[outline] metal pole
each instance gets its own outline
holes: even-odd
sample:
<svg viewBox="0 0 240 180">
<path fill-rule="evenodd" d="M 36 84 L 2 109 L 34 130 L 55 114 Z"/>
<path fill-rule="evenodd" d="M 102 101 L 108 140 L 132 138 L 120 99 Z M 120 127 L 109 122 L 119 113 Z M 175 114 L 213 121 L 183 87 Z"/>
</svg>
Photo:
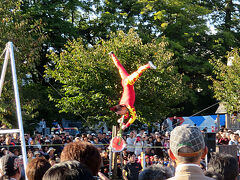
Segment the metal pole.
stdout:
<svg viewBox="0 0 240 180">
<path fill-rule="evenodd" d="M 109 145 L 110 149 L 109 147 L 109 174 L 108 172 L 109 177 L 112 177 L 112 157 L 113 151 L 112 153 L 112 149 Z"/>
<path fill-rule="evenodd" d="M 17 115 L 18 121 L 20 132 L 20 136 L 22 148 L 23 161 L 24 163 L 25 173 L 26 175 L 27 158 L 26 148 L 24 135 L 24 131 L 23 127 L 22 118 L 20 102 L 18 86 L 17 81 L 16 69 L 14 55 L 13 46 L 12 42 L 8 42 L 8 47 L 10 51 L 11 66 L 12 72 L 13 81 L 14 89 L 15 99 L 16 103 Z"/>
<path fill-rule="evenodd" d="M 9 48 L 7 47 L 6 49 L 4 62 L 2 71 L 1 75 L 0 86 L 0 98 L 1 96 L 1 95 L 3 87 L 5 76 L 8 62 L 9 56 Z"/>
<path fill-rule="evenodd" d="M 220 114 L 217 114 L 217 131 L 221 130 L 220 129 Z"/>
</svg>

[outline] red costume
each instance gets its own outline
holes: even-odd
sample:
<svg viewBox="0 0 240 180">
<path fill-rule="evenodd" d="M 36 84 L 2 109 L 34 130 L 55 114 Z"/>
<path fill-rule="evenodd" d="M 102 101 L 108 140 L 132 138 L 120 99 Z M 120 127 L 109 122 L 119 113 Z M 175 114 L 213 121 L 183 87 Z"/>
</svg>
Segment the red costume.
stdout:
<svg viewBox="0 0 240 180">
<path fill-rule="evenodd" d="M 156 68 L 150 61 L 149 63 L 138 68 L 138 70 L 129 75 L 125 69 L 121 64 L 114 54 L 114 53 L 111 52 L 110 54 L 112 58 L 114 63 L 118 69 L 122 80 L 121 82 L 123 89 L 123 93 L 119 103 L 121 105 L 125 105 L 129 111 L 131 117 L 130 118 L 127 123 L 123 125 L 122 129 L 124 129 L 128 127 L 135 121 L 136 117 L 136 112 L 134 107 L 135 97 L 134 84 L 138 78 L 142 75 L 142 71 L 143 72 L 149 68 L 153 68 L 156 69 Z M 125 118 L 128 118 L 128 114 L 122 116 L 122 119 L 124 118 L 123 116 L 125 116 Z"/>
</svg>

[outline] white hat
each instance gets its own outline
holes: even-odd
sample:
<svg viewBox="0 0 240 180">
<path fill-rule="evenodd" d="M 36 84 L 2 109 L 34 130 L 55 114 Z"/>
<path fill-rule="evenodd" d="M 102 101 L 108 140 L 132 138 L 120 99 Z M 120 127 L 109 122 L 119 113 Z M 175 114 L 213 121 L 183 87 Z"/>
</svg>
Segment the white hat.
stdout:
<svg viewBox="0 0 240 180">
<path fill-rule="evenodd" d="M 49 152 L 53 150 L 54 151 L 56 150 L 52 147 L 51 146 L 47 152 L 47 153 L 51 153 Z"/>
<path fill-rule="evenodd" d="M 37 154 L 42 154 L 38 151 L 35 151 L 34 153 L 35 157 Z"/>
</svg>

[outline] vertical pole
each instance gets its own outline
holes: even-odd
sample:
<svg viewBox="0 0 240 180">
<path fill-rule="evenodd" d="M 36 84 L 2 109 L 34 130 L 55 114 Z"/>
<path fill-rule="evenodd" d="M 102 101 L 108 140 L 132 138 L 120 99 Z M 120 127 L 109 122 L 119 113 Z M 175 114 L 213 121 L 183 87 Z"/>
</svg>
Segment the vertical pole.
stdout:
<svg viewBox="0 0 240 180">
<path fill-rule="evenodd" d="M 21 147 L 22 151 L 23 159 L 25 171 L 26 173 L 27 159 L 26 148 L 24 135 L 24 131 L 23 127 L 22 118 L 20 102 L 18 86 L 17 81 L 16 69 L 14 55 L 13 46 L 12 42 L 8 42 L 8 46 L 10 53 L 11 65 L 13 81 L 14 89 L 15 98 L 17 113 L 18 123 L 20 131 L 20 136 L 22 148 Z"/>
<path fill-rule="evenodd" d="M 117 153 L 116 152 L 112 152 L 112 179 L 114 179 L 112 180 L 117 179 Z M 118 132 L 117 131 L 117 127 L 115 126 L 113 126 L 113 132 L 112 130 L 113 138 L 116 137 Z"/>
<path fill-rule="evenodd" d="M 220 114 L 217 114 L 217 131 L 221 130 L 220 129 Z"/>
<path fill-rule="evenodd" d="M 7 68 L 8 61 L 9 57 L 9 49 L 10 48 L 6 47 L 5 57 L 2 71 L 1 75 L 0 86 L 0 98 L 1 96 L 1 95 L 3 87 L 5 76 Z"/>
<path fill-rule="evenodd" d="M 230 120 L 230 116 L 227 112 L 225 115 L 225 126 L 227 129 L 231 129 L 232 128 Z"/>
<path fill-rule="evenodd" d="M 141 157 L 142 163 L 141 161 L 142 165 L 142 168 L 145 169 L 146 167 L 145 154 L 144 150 L 142 153 L 141 151 Z"/>
<path fill-rule="evenodd" d="M 111 147 L 111 144 L 109 147 L 110 147 L 109 151 L 110 149 L 109 165 L 109 176 L 111 180 L 113 176 L 114 162 L 114 157 L 115 157 Z M 113 126 L 112 129 L 112 140 L 116 135 L 116 126 Z"/>
</svg>

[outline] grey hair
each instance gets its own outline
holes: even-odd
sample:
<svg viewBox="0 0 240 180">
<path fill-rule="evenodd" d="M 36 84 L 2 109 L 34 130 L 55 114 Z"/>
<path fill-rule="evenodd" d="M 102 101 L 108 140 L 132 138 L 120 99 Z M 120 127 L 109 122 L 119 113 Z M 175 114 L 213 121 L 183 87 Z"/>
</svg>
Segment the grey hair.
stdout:
<svg viewBox="0 0 240 180">
<path fill-rule="evenodd" d="M 142 171 L 139 175 L 139 180 L 164 180 L 169 178 L 173 176 L 173 174 L 170 168 L 165 166 L 159 165 L 153 165 L 149 167 L 148 167 Z"/>
</svg>

